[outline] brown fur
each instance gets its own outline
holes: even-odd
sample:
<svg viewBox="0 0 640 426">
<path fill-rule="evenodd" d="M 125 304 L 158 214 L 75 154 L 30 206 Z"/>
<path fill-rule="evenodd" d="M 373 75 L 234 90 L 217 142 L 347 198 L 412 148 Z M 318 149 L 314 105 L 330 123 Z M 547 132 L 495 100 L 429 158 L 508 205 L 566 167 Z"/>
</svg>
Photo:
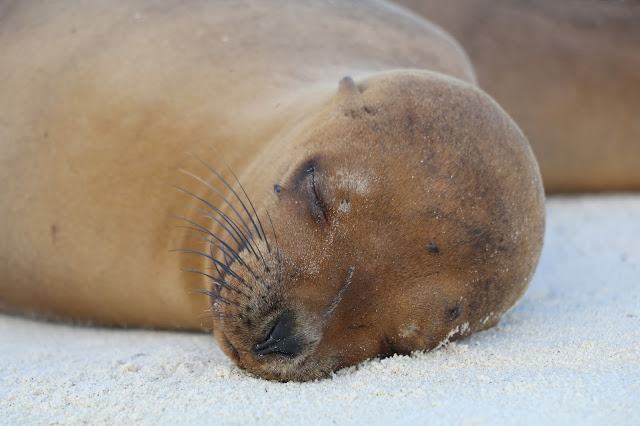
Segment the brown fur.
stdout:
<svg viewBox="0 0 640 426">
<path fill-rule="evenodd" d="M 572 0 L 448 0 L 444 6 L 441 0 L 396 0 L 401 4 L 440 25 L 458 40 L 469 54 L 478 77 L 479 86 L 492 95 L 510 114 L 528 137 L 540 166 L 545 188 L 549 192 L 640 190 L 640 121 L 637 116 L 640 109 L 640 1 Z"/>
<path fill-rule="evenodd" d="M 534 272 L 541 249 L 544 224 L 544 197 L 537 165 L 525 137 L 506 113 L 477 86 L 468 60 L 452 38 L 422 19 L 384 2 L 348 3 L 337 7 L 301 1 L 277 7 L 260 2 L 173 2 L 159 1 L 78 4 L 64 1 L 3 3 L 0 13 L 0 90 L 8 95 L 0 98 L 1 180 L 8 189 L 0 195 L 0 295 L 5 310 L 113 324 L 198 328 L 206 300 L 188 291 L 209 286 L 216 334 L 223 349 L 242 367 L 268 379 L 306 381 L 374 356 L 428 349 L 494 324 L 521 296 Z M 295 337 L 296 356 L 255 352 L 285 316 L 288 335 Z M 238 195 L 237 199 L 213 170 L 225 170 L 224 159 L 237 174 L 243 189 L 227 171 L 223 172 Z M 201 238 L 186 241 L 180 222 Z M 239 256 L 228 263 L 222 251 Z M 191 253 L 167 253 L 181 246 Z M 331 22 L 330 38 L 323 23 Z"/>
</svg>

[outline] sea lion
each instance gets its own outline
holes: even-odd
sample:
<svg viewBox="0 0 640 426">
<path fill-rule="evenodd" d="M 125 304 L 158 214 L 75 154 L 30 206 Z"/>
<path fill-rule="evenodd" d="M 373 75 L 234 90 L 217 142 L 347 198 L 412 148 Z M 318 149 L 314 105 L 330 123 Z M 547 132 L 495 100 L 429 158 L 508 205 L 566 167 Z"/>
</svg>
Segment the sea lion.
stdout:
<svg viewBox="0 0 640 426">
<path fill-rule="evenodd" d="M 199 329 L 208 300 L 192 292 L 199 289 L 211 297 L 214 334 L 224 351 L 240 366 L 266 379 L 312 380 L 371 357 L 426 350 L 490 326 L 520 298 L 533 274 L 541 251 L 544 226 L 544 194 L 537 164 L 524 135 L 499 105 L 477 87 L 470 63 L 456 42 L 437 27 L 399 7 L 384 2 L 175 2 L 171 1 L 73 2 L 4 2 L 0 14 L 0 131 L 0 179 L 6 189 L 0 195 L 0 297 L 5 310 L 109 324 Z"/>
</svg>

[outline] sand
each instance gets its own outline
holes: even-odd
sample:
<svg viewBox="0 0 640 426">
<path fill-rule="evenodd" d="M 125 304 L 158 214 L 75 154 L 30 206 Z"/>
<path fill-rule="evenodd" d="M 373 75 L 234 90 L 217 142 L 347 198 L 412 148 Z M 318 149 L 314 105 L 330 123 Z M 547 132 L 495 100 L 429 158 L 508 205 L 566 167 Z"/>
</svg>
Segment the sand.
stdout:
<svg viewBox="0 0 640 426">
<path fill-rule="evenodd" d="M 96 328 L 44 322 L 0 314 L 0 424 L 166 423 L 355 424 L 417 423 L 426 424 L 640 424 L 640 195 L 553 197 L 548 202 L 547 234 L 540 266 L 526 295 L 494 328 L 435 351 L 366 362 L 358 366 L 337 372 L 332 378 L 311 383 L 272 383 L 239 370 L 223 355 L 211 336 L 205 334 Z"/>
</svg>

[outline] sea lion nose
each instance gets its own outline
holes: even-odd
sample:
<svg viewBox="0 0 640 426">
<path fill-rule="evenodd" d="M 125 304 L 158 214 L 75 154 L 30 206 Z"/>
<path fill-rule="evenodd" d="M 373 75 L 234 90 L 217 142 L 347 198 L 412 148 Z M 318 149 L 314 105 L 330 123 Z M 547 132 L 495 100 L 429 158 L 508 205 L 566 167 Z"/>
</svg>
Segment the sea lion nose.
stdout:
<svg viewBox="0 0 640 426">
<path fill-rule="evenodd" d="M 289 315 L 283 314 L 277 321 L 267 340 L 261 343 L 257 344 L 252 348 L 254 353 L 258 355 L 275 354 L 286 357 L 291 358 L 295 357 L 300 351 L 300 341 L 296 336 L 292 335 L 293 321 Z"/>
</svg>

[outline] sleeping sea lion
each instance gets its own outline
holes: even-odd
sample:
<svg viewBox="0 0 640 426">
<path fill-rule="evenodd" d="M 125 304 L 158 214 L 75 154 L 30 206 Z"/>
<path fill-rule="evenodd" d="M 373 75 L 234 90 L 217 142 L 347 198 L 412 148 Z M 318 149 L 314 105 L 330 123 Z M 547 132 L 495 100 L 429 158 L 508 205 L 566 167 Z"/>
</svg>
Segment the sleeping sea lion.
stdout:
<svg viewBox="0 0 640 426">
<path fill-rule="evenodd" d="M 0 299 L 4 310 L 108 324 L 199 329 L 209 300 L 192 292 L 199 289 L 210 297 L 213 329 L 222 348 L 238 365 L 262 377 L 277 380 L 312 380 L 371 357 L 429 349 L 493 325 L 525 291 L 539 259 L 544 229 L 544 193 L 538 167 L 525 136 L 502 108 L 478 87 L 468 59 L 456 42 L 439 28 L 400 7 L 377 1 L 334 4 L 305 1 L 256 2 L 158 1 L 78 2 L 62 1 L 2 2 L 0 22 L 0 181 L 5 189 L 0 195 Z"/>
</svg>

